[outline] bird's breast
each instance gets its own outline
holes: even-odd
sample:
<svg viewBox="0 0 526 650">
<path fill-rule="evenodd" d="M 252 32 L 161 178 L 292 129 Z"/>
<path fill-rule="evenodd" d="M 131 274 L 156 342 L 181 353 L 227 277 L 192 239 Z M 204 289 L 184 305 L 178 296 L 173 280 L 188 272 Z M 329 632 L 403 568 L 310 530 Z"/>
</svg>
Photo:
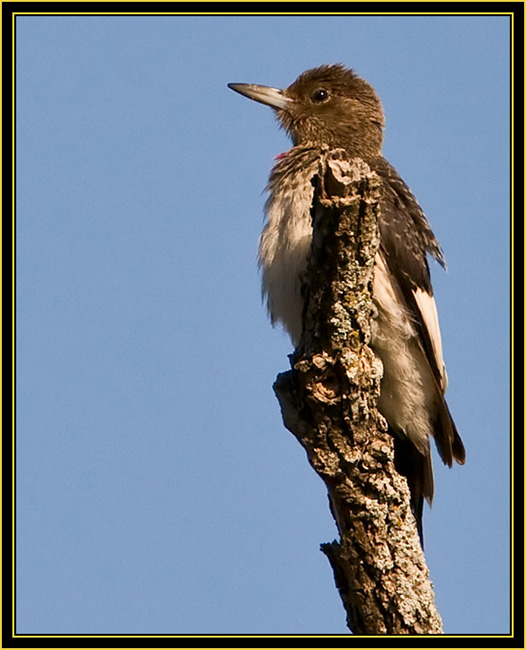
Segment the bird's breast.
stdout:
<svg viewBox="0 0 526 650">
<path fill-rule="evenodd" d="M 303 303 L 301 295 L 301 278 L 305 271 L 312 238 L 312 230 L 310 209 L 313 199 L 314 190 L 311 180 L 315 169 L 305 169 L 285 178 L 271 189 L 265 208 L 266 214 L 266 224 L 260 240 L 259 255 L 259 262 L 262 272 L 262 290 L 273 323 L 281 322 L 296 346 L 299 342 L 302 331 L 302 321 Z"/>
</svg>

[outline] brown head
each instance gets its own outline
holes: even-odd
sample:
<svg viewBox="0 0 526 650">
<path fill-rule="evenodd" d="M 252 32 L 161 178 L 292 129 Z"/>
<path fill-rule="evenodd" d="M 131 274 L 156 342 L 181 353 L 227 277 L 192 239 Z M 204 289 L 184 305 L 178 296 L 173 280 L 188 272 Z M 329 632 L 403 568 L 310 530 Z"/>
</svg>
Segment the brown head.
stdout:
<svg viewBox="0 0 526 650">
<path fill-rule="evenodd" d="M 319 145 L 324 144 L 334 147 L 343 147 L 353 154 L 367 159 L 380 155 L 383 138 L 384 116 L 381 103 L 374 89 L 351 70 L 339 64 L 321 66 L 304 72 L 285 90 L 251 84 L 228 84 L 230 88 L 254 100 L 268 105 L 274 108 L 278 121 L 290 135 L 295 145 L 311 143 Z"/>
</svg>

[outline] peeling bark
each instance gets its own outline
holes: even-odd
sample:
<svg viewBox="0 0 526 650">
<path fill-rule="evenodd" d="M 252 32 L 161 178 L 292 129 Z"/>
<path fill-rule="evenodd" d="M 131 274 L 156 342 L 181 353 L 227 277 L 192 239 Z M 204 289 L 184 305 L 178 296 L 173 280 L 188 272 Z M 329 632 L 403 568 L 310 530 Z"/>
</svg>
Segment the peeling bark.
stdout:
<svg viewBox="0 0 526 650">
<path fill-rule="evenodd" d="M 378 214 L 381 182 L 362 160 L 349 160 L 344 150 L 336 149 L 324 154 L 316 181 L 313 214 L 313 241 L 303 289 L 305 298 L 304 329 L 301 343 L 291 358 L 292 370 L 279 375 L 274 386 L 280 404 L 285 425 L 305 448 L 310 463 L 327 486 L 331 510 L 340 534 L 340 540 L 321 546 L 329 559 L 347 615 L 348 626 L 356 634 L 442 634 L 441 619 L 435 607 L 433 591 L 410 505 L 410 495 L 406 480 L 395 471 L 393 438 L 388 434 L 386 423 L 376 408 L 383 368 L 381 362 L 368 346 L 373 305 L 371 295 L 375 255 L 379 247 Z"/>
</svg>

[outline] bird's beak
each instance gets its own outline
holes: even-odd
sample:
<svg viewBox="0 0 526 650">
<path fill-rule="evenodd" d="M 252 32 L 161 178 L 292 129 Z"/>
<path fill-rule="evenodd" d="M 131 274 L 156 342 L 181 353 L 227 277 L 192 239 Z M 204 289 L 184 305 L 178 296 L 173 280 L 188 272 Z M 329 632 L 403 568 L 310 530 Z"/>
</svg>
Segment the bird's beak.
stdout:
<svg viewBox="0 0 526 650">
<path fill-rule="evenodd" d="M 282 90 L 275 88 L 260 85 L 243 83 L 229 83 L 228 87 L 237 92 L 253 100 L 270 106 L 276 109 L 287 109 L 293 100 L 285 95 L 284 95 Z"/>
</svg>

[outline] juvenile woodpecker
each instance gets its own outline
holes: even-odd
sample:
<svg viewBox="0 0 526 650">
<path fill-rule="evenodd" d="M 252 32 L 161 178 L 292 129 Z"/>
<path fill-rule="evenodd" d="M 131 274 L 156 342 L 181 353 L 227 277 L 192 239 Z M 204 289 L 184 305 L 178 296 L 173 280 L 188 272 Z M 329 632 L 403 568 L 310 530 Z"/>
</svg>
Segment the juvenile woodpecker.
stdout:
<svg viewBox="0 0 526 650">
<path fill-rule="evenodd" d="M 420 533 L 423 499 L 431 503 L 434 489 L 429 436 L 433 436 L 443 462 L 451 467 L 453 460 L 464 464 L 465 450 L 444 398 L 447 384 L 437 312 L 430 279 L 427 253 L 445 267 L 442 252 L 422 210 L 408 187 L 382 154 L 384 111 L 375 90 L 352 70 L 336 63 L 305 71 L 285 90 L 253 84 L 233 83 L 228 86 L 241 94 L 273 108 L 280 124 L 290 136 L 294 146 L 278 158 L 267 185 L 266 222 L 260 241 L 259 262 L 262 272 L 262 285 L 272 323 L 282 323 L 294 345 L 298 345 L 302 332 L 303 299 L 301 293 L 301 278 L 306 269 L 312 234 L 311 206 L 314 199 L 314 187 L 311 180 L 318 172 L 322 148 L 344 148 L 350 157 L 363 159 L 381 179 L 383 190 L 379 213 L 380 248 L 376 256 L 373 284 L 373 300 L 376 308 L 372 323 L 371 346 L 382 361 L 384 369 L 378 406 L 395 437 L 395 460 L 398 471 L 407 477 L 412 496 L 412 503 Z"/>
</svg>

